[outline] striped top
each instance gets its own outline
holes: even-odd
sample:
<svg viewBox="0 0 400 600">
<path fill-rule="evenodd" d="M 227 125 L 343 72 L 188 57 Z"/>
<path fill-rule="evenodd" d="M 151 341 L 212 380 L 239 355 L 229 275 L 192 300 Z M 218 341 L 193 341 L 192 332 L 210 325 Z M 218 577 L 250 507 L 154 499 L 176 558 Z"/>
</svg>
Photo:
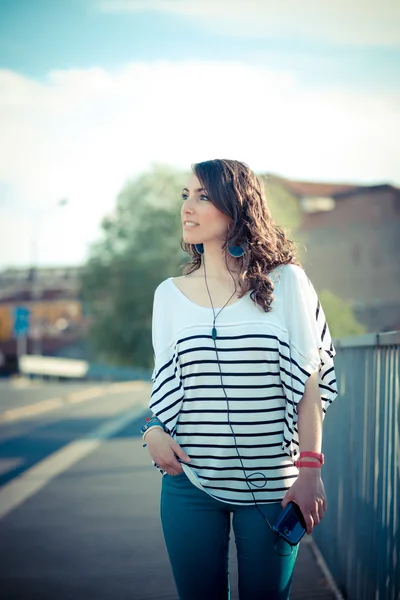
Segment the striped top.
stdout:
<svg viewBox="0 0 400 600">
<path fill-rule="evenodd" d="M 152 331 L 155 365 L 152 377 L 153 384 L 149 407 L 169 429 L 171 435 L 191 458 L 190 463 L 180 463 L 192 483 L 218 500 L 236 504 L 254 504 L 253 494 L 258 503 L 276 502 L 281 500 L 298 475 L 298 469 L 293 465 L 299 454 L 297 419 L 297 405 L 303 395 L 307 378 L 319 369 L 319 386 L 324 417 L 328 407 L 338 394 L 333 362 L 334 350 L 326 319 L 314 288 L 303 269 L 295 265 L 281 265 L 270 273 L 274 286 L 272 310 L 267 314 L 250 299 L 250 292 L 223 310 L 216 319 L 217 339 L 212 338 L 213 308 L 199 306 L 187 298 L 169 277 L 157 287 L 154 297 Z M 164 472 L 153 460 L 153 465 L 165 476 Z M 227 401 L 220 381 L 226 390 Z"/>
</svg>

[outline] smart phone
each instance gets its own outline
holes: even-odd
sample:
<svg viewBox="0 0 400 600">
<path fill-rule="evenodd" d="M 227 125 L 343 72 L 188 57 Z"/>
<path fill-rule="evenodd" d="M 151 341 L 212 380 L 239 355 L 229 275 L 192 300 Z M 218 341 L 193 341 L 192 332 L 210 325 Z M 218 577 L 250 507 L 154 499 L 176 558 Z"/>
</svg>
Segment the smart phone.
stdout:
<svg viewBox="0 0 400 600">
<path fill-rule="evenodd" d="M 304 518 L 298 505 L 293 502 L 289 502 L 285 508 L 283 509 L 276 522 L 272 525 L 272 529 L 281 537 L 287 541 L 290 545 L 294 546 L 298 544 L 306 532 L 306 526 Z"/>
</svg>

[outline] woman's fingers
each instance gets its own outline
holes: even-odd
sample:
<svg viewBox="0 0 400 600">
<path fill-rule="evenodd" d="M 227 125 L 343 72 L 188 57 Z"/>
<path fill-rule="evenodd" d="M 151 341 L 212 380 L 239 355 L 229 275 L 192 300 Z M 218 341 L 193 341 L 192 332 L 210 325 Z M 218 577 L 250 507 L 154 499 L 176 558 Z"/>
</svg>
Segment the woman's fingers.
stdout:
<svg viewBox="0 0 400 600">
<path fill-rule="evenodd" d="M 167 473 L 168 474 L 172 476 L 176 476 L 183 472 L 182 468 L 181 471 L 175 472 L 177 471 L 166 471 Z"/>
<path fill-rule="evenodd" d="M 311 533 L 314 526 L 314 520 L 312 515 L 310 514 L 312 513 L 309 513 L 305 515 L 303 514 L 306 525 L 306 530 L 308 535 L 309 534 Z"/>
<path fill-rule="evenodd" d="M 166 468 L 163 470 L 166 470 L 168 474 L 172 474 L 172 475 L 181 473 L 183 470 L 180 464 L 176 459 L 173 463 L 173 460 L 166 464 Z"/>
<path fill-rule="evenodd" d="M 154 462 L 164 471 L 171 475 L 176 475 L 182 473 L 182 468 L 178 458 L 186 462 L 190 462 L 190 458 L 179 445 L 178 443 L 162 430 L 157 428 L 158 432 L 149 432 L 146 437 L 147 444 L 149 452 Z"/>
<path fill-rule="evenodd" d="M 172 475 L 176 475 L 181 474 L 183 470 L 179 461 L 178 458 L 185 462 L 189 462 L 190 458 L 179 445 L 178 443 L 171 439 L 169 441 L 169 453 L 171 453 L 168 457 L 168 459 L 164 458 L 165 468 L 163 467 L 161 462 L 157 462 L 168 474 Z"/>
<path fill-rule="evenodd" d="M 167 459 L 168 461 L 167 463 L 165 457 L 164 459 L 160 459 L 155 461 L 161 468 L 163 470 L 169 474 L 172 475 L 181 473 L 183 469 L 178 461 L 173 462 L 172 460 Z"/>
<path fill-rule="evenodd" d="M 190 458 L 177 442 L 175 442 L 171 437 L 172 442 L 170 446 L 174 453 L 176 455 L 182 460 L 188 463 L 191 459 Z"/>
<path fill-rule="evenodd" d="M 320 517 L 318 512 L 317 511 L 313 511 L 311 514 L 311 515 L 313 522 L 313 527 L 314 527 L 320 523 Z"/>
<path fill-rule="evenodd" d="M 170 455 L 172 456 L 163 457 L 156 461 L 164 471 L 171 475 L 180 474 L 183 470 L 181 464 L 176 458 L 174 454 Z"/>
<path fill-rule="evenodd" d="M 325 512 L 324 506 L 326 505 L 325 500 L 321 498 L 315 502 L 315 508 L 310 509 L 305 512 L 305 520 L 307 528 L 307 533 L 310 534 L 313 528 L 320 523 L 324 516 Z"/>
<path fill-rule="evenodd" d="M 321 521 L 324 516 L 326 511 L 326 502 L 324 499 L 320 499 L 319 502 L 319 516 Z"/>
</svg>

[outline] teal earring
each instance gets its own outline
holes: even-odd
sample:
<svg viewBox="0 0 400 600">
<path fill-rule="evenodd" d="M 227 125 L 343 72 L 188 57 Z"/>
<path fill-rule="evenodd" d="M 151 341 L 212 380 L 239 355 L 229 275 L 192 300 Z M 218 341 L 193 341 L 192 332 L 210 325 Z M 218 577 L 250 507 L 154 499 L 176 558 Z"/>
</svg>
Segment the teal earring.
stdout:
<svg viewBox="0 0 400 600">
<path fill-rule="evenodd" d="M 228 245 L 228 251 L 231 256 L 237 258 L 242 257 L 245 253 L 245 251 L 241 245 Z"/>
<path fill-rule="evenodd" d="M 245 251 L 242 246 L 238 245 L 228 245 L 228 251 L 231 256 L 237 258 L 242 257 L 245 253 Z M 197 252 L 201 255 L 202 254 L 204 254 L 204 246 L 201 242 L 200 244 L 195 244 L 195 248 Z"/>
</svg>

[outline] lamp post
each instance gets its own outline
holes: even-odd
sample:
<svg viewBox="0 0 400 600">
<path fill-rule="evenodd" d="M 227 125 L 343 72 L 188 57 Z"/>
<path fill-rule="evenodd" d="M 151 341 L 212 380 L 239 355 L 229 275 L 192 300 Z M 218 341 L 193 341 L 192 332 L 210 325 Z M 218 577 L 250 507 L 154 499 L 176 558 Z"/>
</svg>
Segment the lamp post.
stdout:
<svg viewBox="0 0 400 600">
<path fill-rule="evenodd" d="M 38 220 L 41 216 L 45 215 L 56 208 L 66 206 L 69 202 L 69 198 L 62 198 L 56 202 L 56 204 L 44 210 L 40 210 L 33 214 L 30 250 L 30 287 L 30 298 L 32 303 L 38 300 L 41 296 L 41 287 L 40 287 L 37 275 L 38 265 L 38 257 L 36 235 L 36 231 Z M 42 352 L 42 335 L 43 333 L 41 319 L 37 317 L 35 319 L 32 309 L 31 314 L 33 322 L 33 327 L 30 328 L 30 337 L 33 338 L 33 346 L 32 353 L 40 355 Z"/>
</svg>

